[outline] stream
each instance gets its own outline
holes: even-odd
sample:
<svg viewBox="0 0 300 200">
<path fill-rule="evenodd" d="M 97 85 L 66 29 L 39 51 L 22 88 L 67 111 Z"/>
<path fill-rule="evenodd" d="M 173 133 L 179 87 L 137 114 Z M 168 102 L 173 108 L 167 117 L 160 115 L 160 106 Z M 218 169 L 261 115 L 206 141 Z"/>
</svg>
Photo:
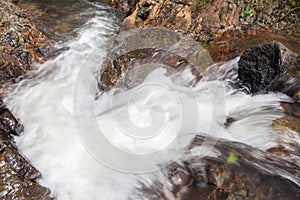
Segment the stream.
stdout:
<svg viewBox="0 0 300 200">
<path fill-rule="evenodd" d="M 112 38 L 116 36 L 120 23 L 118 14 L 113 10 L 99 3 L 91 1 L 80 0 L 72 5 L 72 14 L 67 8 L 63 16 L 57 16 L 45 26 L 52 26 L 52 32 L 59 41 L 56 45 L 57 49 L 63 49 L 59 55 L 41 64 L 37 64 L 36 76 L 21 81 L 5 100 L 8 106 L 24 126 L 24 133 L 16 139 L 17 145 L 22 152 L 44 176 L 38 182 L 51 190 L 53 196 L 60 200 L 104 199 L 141 199 L 140 193 L 136 190 L 143 184 L 149 186 L 156 181 L 164 183 L 167 178 L 160 170 L 171 163 L 189 156 L 187 149 L 196 134 L 207 138 L 222 139 L 244 143 L 252 147 L 265 151 L 280 144 L 300 144 L 300 137 L 292 131 L 286 130 L 284 134 L 279 135 L 277 130 L 272 126 L 272 120 L 285 116 L 279 102 L 291 102 L 292 98 L 280 93 L 250 95 L 232 87 L 229 80 L 224 78 L 224 71 L 235 69 L 239 58 L 223 63 L 219 70 L 212 70 L 215 74 L 206 73 L 206 78 L 190 87 L 180 83 L 191 80 L 191 71 L 185 71 L 174 76 L 168 76 L 165 69 L 159 68 L 149 73 L 142 83 L 128 90 L 116 89 L 103 93 L 99 91 L 97 81 L 99 69 L 110 49 L 108 48 Z M 218 159 L 218 153 L 213 152 L 213 143 L 197 156 L 209 155 Z M 299 186 L 300 178 L 284 174 L 277 173 Z M 74 25 L 57 28 L 59 18 Z M 228 116 L 236 120 L 229 127 L 224 126 Z M 62 10 L 69 4 L 56 2 L 57 7 Z M 59 28 L 69 28 L 66 33 Z M 80 19 L 72 17 L 75 12 Z"/>
</svg>

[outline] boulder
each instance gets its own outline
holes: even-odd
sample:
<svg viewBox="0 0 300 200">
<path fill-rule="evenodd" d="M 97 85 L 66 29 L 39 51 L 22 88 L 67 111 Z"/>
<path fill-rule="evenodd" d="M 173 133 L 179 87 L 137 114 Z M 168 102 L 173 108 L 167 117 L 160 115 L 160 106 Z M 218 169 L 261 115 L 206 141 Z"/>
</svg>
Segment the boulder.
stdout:
<svg viewBox="0 0 300 200">
<path fill-rule="evenodd" d="M 270 91 L 275 80 L 282 76 L 284 71 L 282 64 L 282 60 L 278 43 L 271 43 L 269 44 L 262 45 L 255 47 L 249 48 L 242 54 L 238 62 L 239 69 L 238 70 L 238 74 L 239 78 L 244 86 L 252 93 Z"/>
<path fill-rule="evenodd" d="M 110 50 L 103 64 L 99 73 L 99 87 L 105 91 L 109 90 L 117 85 L 126 89 L 129 89 L 143 82 L 144 78 L 153 70 L 161 67 L 166 68 L 168 74 L 173 74 L 188 69 L 190 69 L 195 78 L 194 81 L 198 81 L 202 78 L 201 73 L 208 67 L 213 64 L 213 62 L 208 52 L 199 44 L 193 40 L 179 33 L 170 30 L 159 28 L 145 28 L 141 29 L 134 29 L 127 31 L 121 32 L 116 37 L 112 39 Z"/>
<path fill-rule="evenodd" d="M 297 101 L 299 101 L 298 96 L 300 89 L 300 61 L 297 54 L 294 53 L 287 48 L 281 43 L 274 42 L 249 48 L 242 54 L 238 62 L 239 69 L 238 70 L 238 76 L 242 84 L 249 92 L 254 93 L 262 93 L 270 91 L 275 91 L 282 92 L 292 97 Z"/>
</svg>

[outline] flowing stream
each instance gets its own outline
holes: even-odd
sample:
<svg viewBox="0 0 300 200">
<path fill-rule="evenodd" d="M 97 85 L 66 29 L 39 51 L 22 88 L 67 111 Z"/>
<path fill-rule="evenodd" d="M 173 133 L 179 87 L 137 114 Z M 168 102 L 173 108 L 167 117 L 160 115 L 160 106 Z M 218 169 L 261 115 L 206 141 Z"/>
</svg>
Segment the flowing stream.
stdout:
<svg viewBox="0 0 300 200">
<path fill-rule="evenodd" d="M 271 93 L 252 96 L 231 88 L 226 80 L 216 79 L 199 82 L 195 87 L 182 86 L 171 78 L 165 75 L 166 71 L 162 69 L 155 70 L 147 76 L 142 85 L 127 91 L 113 91 L 103 94 L 96 98 L 97 88 L 97 73 L 107 53 L 107 44 L 118 28 L 118 21 L 112 12 L 104 6 L 94 3 L 88 3 L 90 7 L 87 22 L 75 30 L 76 34 L 57 46 L 68 48 L 55 58 L 37 66 L 37 76 L 29 80 L 23 80 L 7 98 L 8 106 L 24 126 L 25 130 L 23 136 L 15 138 L 20 149 L 42 173 L 44 177 L 39 181 L 42 185 L 50 188 L 54 196 L 58 199 L 70 199 L 74 200 L 89 199 L 121 199 L 134 198 L 136 187 L 142 182 L 150 184 L 154 179 L 163 181 L 164 177 L 156 169 L 177 160 L 196 133 L 208 136 L 242 142 L 263 150 L 276 146 L 280 142 L 280 138 L 271 125 L 273 120 L 284 115 L 278 101 L 291 101 L 289 97 L 282 94 Z M 238 58 L 223 64 L 221 68 L 235 68 Z M 228 116 L 236 120 L 230 127 L 224 128 Z M 188 72 L 180 75 L 180 78 L 189 78 Z"/>
</svg>

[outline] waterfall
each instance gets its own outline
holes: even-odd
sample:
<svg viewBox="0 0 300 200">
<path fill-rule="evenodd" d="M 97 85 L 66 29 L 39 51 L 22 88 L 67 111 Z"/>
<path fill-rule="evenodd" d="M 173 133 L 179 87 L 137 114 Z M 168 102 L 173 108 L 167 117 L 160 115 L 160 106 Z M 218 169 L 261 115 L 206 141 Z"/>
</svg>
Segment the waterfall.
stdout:
<svg viewBox="0 0 300 200">
<path fill-rule="evenodd" d="M 39 183 L 49 188 L 58 199 L 70 199 L 74 200 L 89 199 L 126 199 L 134 195 L 134 191 L 140 182 L 148 183 L 155 179 L 163 179 L 162 175 L 157 170 L 180 157 L 195 134 L 200 134 L 216 138 L 223 138 L 234 141 L 239 141 L 260 149 L 265 150 L 276 145 L 279 139 L 271 125 L 273 120 L 284 115 L 278 101 L 291 101 L 286 95 L 273 93 L 251 96 L 229 86 L 226 80 L 211 80 L 201 81 L 193 87 L 182 86 L 175 83 L 174 78 L 166 75 L 166 70 L 160 69 L 155 70 L 148 75 L 142 84 L 129 90 L 115 90 L 102 94 L 99 98 L 95 98 L 97 91 L 97 72 L 107 53 L 107 44 L 112 36 L 116 33 L 118 26 L 115 17 L 105 8 L 96 11 L 94 16 L 77 31 L 77 36 L 58 45 L 67 49 L 54 58 L 42 64 L 37 64 L 37 76 L 31 79 L 21 81 L 6 99 L 9 107 L 25 127 L 24 135 L 16 138 L 17 145 L 20 149 L 44 175 Z M 228 116 L 238 121 L 227 128 L 223 128 Z M 222 64 L 222 68 L 233 67 L 238 63 L 237 59 Z M 180 78 L 188 77 L 190 72 L 180 74 Z"/>
</svg>

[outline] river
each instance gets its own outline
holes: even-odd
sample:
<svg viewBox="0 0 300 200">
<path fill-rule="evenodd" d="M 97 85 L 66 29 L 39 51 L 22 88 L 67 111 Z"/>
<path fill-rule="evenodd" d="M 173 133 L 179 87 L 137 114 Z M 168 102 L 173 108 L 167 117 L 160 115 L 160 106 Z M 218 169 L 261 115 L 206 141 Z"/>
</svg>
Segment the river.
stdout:
<svg viewBox="0 0 300 200">
<path fill-rule="evenodd" d="M 230 80 L 221 80 L 222 73 L 213 76 L 214 80 L 207 78 L 193 86 L 182 86 L 168 76 L 163 68 L 155 70 L 148 75 L 141 85 L 126 91 L 113 91 L 102 94 L 96 98 L 98 92 L 97 81 L 97 75 L 100 67 L 106 56 L 110 39 L 116 35 L 119 25 L 119 19 L 115 12 L 100 3 L 81 0 L 76 11 L 76 16 L 83 16 L 81 20 L 73 19 L 74 25 L 69 35 L 57 37 L 61 40 L 56 44 L 58 49 L 63 49 L 59 55 L 42 64 L 37 64 L 37 76 L 31 79 L 21 81 L 6 99 L 8 106 L 25 127 L 24 134 L 15 139 L 19 148 L 43 174 L 40 184 L 51 189 L 53 196 L 60 200 L 69 199 L 75 200 L 88 199 L 138 199 L 136 189 L 142 183 L 150 185 L 155 181 L 165 182 L 166 177 L 158 170 L 181 157 L 195 134 L 199 134 L 216 139 L 220 138 L 244 143 L 264 151 L 282 142 L 277 131 L 272 126 L 272 120 L 284 116 L 280 101 L 292 101 L 289 97 L 279 93 L 274 93 L 255 95 L 249 95 L 230 86 Z M 222 68 L 231 69 L 237 66 L 238 58 L 222 64 Z M 232 117 L 237 121 L 227 128 L 223 126 L 228 116 Z M 189 79 L 190 73 L 181 73 L 179 78 Z M 300 142 L 299 138 L 294 137 L 294 142 Z M 296 184 L 300 184 L 299 180 L 295 179 Z M 218 154 L 210 154 L 217 158 Z M 67 34 L 58 32 L 55 34 Z"/>
</svg>

